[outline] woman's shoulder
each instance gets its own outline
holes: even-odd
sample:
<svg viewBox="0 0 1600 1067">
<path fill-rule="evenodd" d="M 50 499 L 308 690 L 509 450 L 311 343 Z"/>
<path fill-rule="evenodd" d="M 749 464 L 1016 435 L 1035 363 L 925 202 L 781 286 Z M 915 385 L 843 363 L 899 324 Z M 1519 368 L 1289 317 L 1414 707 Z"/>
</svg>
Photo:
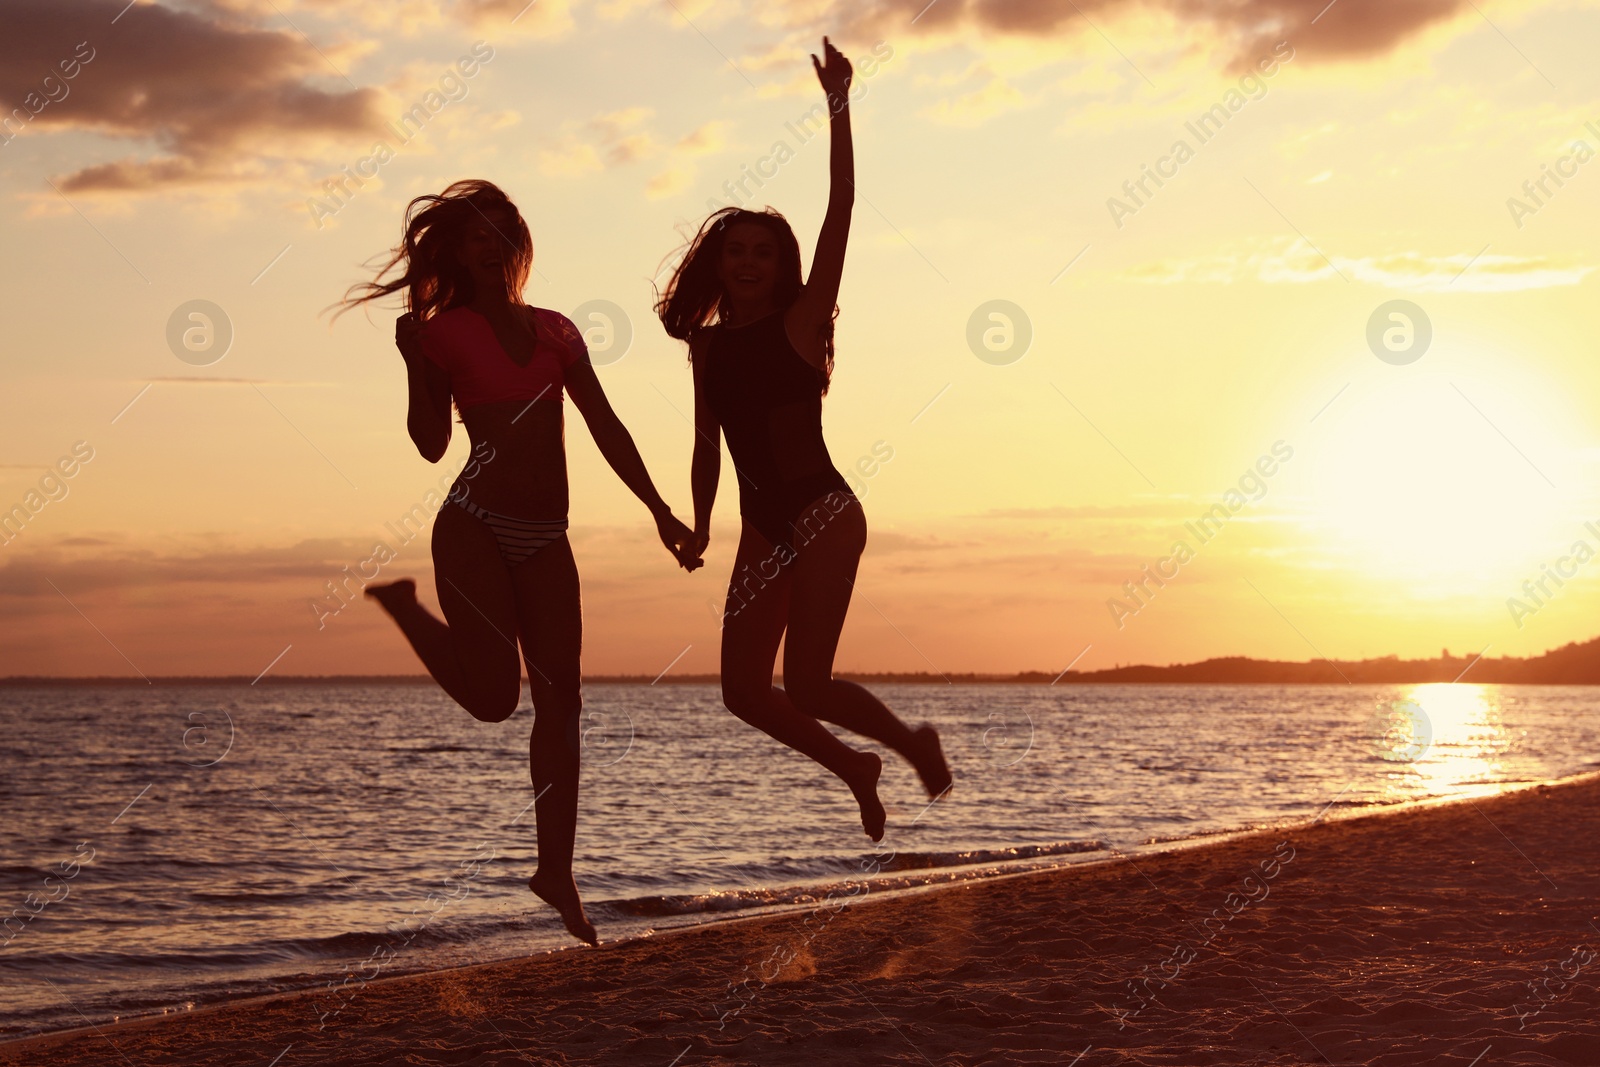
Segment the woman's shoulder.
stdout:
<svg viewBox="0 0 1600 1067">
<path fill-rule="evenodd" d="M 688 337 L 687 341 L 692 359 L 706 355 L 710 350 L 715 339 L 722 334 L 721 322 L 714 322 L 695 327 Z"/>
<path fill-rule="evenodd" d="M 570 318 L 561 312 L 551 309 L 528 305 L 529 310 L 540 324 L 550 329 L 552 333 L 569 341 L 582 338 L 581 332 Z"/>
<path fill-rule="evenodd" d="M 570 362 L 581 358 L 587 354 L 587 344 L 582 333 L 569 317 L 555 310 L 528 305 L 528 309 L 539 326 L 543 327 L 547 336 L 557 339 L 564 345 L 566 353 L 563 358 L 564 362 Z"/>
<path fill-rule="evenodd" d="M 469 308 L 459 307 L 436 312 L 421 322 L 417 333 L 424 353 L 435 363 L 447 369 L 462 351 L 471 348 L 468 331 Z"/>
<path fill-rule="evenodd" d="M 470 308 L 462 305 L 436 312 L 422 323 L 423 331 L 437 334 L 454 332 L 468 322 L 473 314 Z"/>
<path fill-rule="evenodd" d="M 527 305 L 529 311 L 542 322 L 576 328 L 570 318 L 564 314 L 553 309 L 531 305 Z"/>
</svg>

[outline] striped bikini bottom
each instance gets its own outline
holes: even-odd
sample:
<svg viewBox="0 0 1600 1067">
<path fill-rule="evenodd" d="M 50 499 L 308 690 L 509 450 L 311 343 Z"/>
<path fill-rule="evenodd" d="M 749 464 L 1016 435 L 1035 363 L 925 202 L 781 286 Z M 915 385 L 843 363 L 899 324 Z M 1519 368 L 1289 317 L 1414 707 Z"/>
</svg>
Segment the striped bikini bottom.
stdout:
<svg viewBox="0 0 1600 1067">
<path fill-rule="evenodd" d="M 501 558 L 508 568 L 514 568 L 543 548 L 563 537 L 568 527 L 568 519 L 532 520 L 501 515 L 483 508 L 471 502 L 463 491 L 458 494 L 453 487 L 449 499 L 480 520 L 489 528 L 496 540 Z"/>
</svg>

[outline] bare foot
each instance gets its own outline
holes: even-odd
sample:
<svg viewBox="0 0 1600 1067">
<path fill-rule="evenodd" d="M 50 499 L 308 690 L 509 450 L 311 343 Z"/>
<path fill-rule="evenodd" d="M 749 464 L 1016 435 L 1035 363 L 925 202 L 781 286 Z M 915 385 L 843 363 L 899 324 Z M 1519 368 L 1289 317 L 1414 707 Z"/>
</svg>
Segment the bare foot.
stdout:
<svg viewBox="0 0 1600 1067">
<path fill-rule="evenodd" d="M 543 900 L 558 911 L 568 932 L 580 940 L 592 945 L 598 945 L 596 929 L 586 917 L 575 882 L 570 875 L 563 880 L 542 877 L 537 871 L 528 883 L 530 889 Z"/>
<path fill-rule="evenodd" d="M 850 787 L 859 805 L 864 830 L 872 841 L 880 841 L 883 836 L 886 819 L 886 814 L 877 794 L 877 785 L 882 769 L 882 760 L 874 753 L 862 752 L 856 769 L 845 780 Z"/>
<path fill-rule="evenodd" d="M 364 595 L 375 599 L 390 615 L 396 615 L 398 610 L 417 604 L 415 580 L 406 578 L 379 585 L 370 585 L 365 588 Z"/>
<path fill-rule="evenodd" d="M 925 724 L 913 732 L 914 745 L 911 755 L 911 760 L 930 798 L 938 798 L 952 788 L 953 779 L 943 754 L 938 732 L 934 727 Z"/>
</svg>

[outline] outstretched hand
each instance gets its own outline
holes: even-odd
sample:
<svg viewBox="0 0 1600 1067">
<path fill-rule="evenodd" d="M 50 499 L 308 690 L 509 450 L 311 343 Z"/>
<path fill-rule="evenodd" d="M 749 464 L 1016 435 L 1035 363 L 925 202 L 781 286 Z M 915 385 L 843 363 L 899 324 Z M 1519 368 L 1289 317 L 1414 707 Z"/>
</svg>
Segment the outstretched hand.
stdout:
<svg viewBox="0 0 1600 1067">
<path fill-rule="evenodd" d="M 811 55 L 813 65 L 822 86 L 830 99 L 849 100 L 847 96 L 853 73 L 851 64 L 826 36 L 823 38 L 825 62 L 820 62 L 815 54 Z"/>
<path fill-rule="evenodd" d="M 657 519 L 658 534 L 665 546 L 673 555 L 685 570 L 691 572 L 704 564 L 699 551 L 694 548 L 695 534 L 669 511 L 664 511 Z"/>
</svg>

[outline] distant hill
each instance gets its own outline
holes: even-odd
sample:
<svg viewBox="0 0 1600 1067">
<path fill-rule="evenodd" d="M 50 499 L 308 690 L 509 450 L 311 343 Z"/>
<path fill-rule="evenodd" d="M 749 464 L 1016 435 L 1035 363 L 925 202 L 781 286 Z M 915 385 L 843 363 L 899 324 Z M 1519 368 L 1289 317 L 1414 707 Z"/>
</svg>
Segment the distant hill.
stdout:
<svg viewBox="0 0 1600 1067">
<path fill-rule="evenodd" d="M 1531 658 L 1453 656 L 1447 652 L 1432 660 L 1402 660 L 1395 656 L 1353 661 L 1314 660 L 1306 662 L 1259 660 L 1242 657 L 1215 658 L 1195 663 L 1166 666 L 1133 665 L 1095 671 L 1063 673 L 1032 671 L 1006 675 L 996 674 L 880 673 L 838 672 L 838 678 L 877 684 L 1408 684 L 1455 681 L 1503 684 L 1573 685 L 1600 684 L 1600 637 L 1581 643 L 1572 643 Z M 436 684 L 427 675 L 394 675 L 268 676 L 253 683 L 249 676 L 177 676 L 149 678 L 149 683 L 158 686 L 235 686 Z M 76 678 L 13 676 L 0 678 L 0 686 L 140 685 L 146 679 L 123 677 Z M 585 684 L 717 684 L 716 674 L 651 676 L 646 675 L 586 676 Z"/>
<path fill-rule="evenodd" d="M 1195 663 L 1166 666 L 1135 665 L 1092 671 L 1068 671 L 1058 677 L 1054 672 L 1024 672 L 1012 675 L 856 674 L 842 672 L 838 676 L 864 682 L 940 683 L 1081 684 L 1406 684 L 1455 681 L 1503 684 L 1575 685 L 1600 684 L 1600 637 L 1581 643 L 1572 643 L 1531 658 L 1458 656 L 1446 652 L 1436 659 L 1403 660 L 1395 656 L 1353 661 L 1314 660 L 1306 662 L 1260 660 L 1243 657 L 1215 658 Z"/>
<path fill-rule="evenodd" d="M 1115 683 L 1214 684 L 1241 683 L 1286 684 L 1390 684 L 1464 681 L 1478 683 L 1568 685 L 1600 684 L 1600 637 L 1581 643 L 1572 643 L 1531 658 L 1456 656 L 1447 653 L 1430 660 L 1402 660 L 1395 656 L 1354 661 L 1315 660 L 1307 662 L 1270 661 L 1238 657 L 1217 658 L 1196 663 L 1161 667 L 1141 665 L 1087 672 L 1068 672 L 1057 684 Z"/>
</svg>

